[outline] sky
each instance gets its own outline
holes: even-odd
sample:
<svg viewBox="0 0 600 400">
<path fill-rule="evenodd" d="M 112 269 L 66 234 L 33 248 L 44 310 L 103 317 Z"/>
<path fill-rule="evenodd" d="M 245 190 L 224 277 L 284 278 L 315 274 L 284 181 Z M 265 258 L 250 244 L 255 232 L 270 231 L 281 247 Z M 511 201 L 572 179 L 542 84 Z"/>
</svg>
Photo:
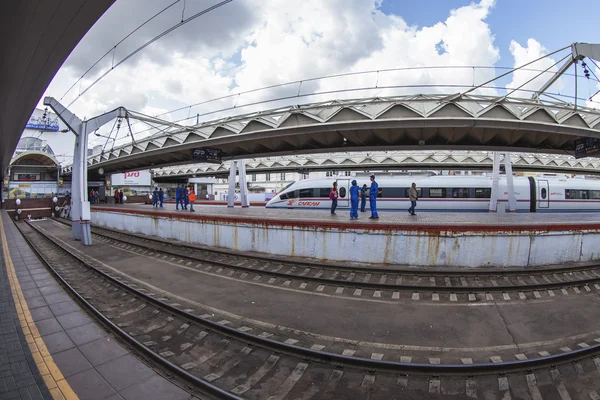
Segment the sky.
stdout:
<svg viewBox="0 0 600 400">
<path fill-rule="evenodd" d="M 220 1 L 212 0 L 117 0 L 81 41 L 56 75 L 45 94 L 59 99 L 80 117 L 90 118 L 120 106 L 171 121 L 187 119 L 184 123 L 207 120 L 223 115 L 269 109 L 279 105 L 345 98 L 367 97 L 415 93 L 454 93 L 484 82 L 503 72 L 499 67 L 516 67 L 575 42 L 600 43 L 597 25 L 600 2 L 576 0 L 564 2 L 501 0 L 429 0 L 424 2 L 398 0 L 234 0 L 177 28 L 112 69 L 135 50 L 166 30 Z M 494 89 L 480 89 L 475 93 L 495 95 L 503 94 L 537 76 L 536 72 L 521 70 L 493 83 Z M 574 79 L 565 75 L 549 91 L 573 96 Z M 579 96 L 587 99 L 600 89 L 598 82 L 579 79 Z M 564 51 L 535 63 L 530 68 L 556 70 L 555 64 L 569 52 Z M 340 89 L 347 92 L 300 97 L 289 101 L 272 101 L 241 108 L 248 103 Z M 307 81 L 307 79 L 351 72 L 372 71 L 418 67 L 418 69 L 359 74 L 345 77 Z M 525 85 L 521 89 L 534 90 L 548 79 L 546 74 Z M 166 8 L 164 12 L 119 44 L 128 34 L 153 15 Z M 301 80 L 306 81 L 247 93 L 251 90 Z M 93 138 L 89 147 L 104 142 L 103 138 Z M 531 92 L 517 91 L 513 95 L 530 97 Z M 107 52 L 106 56 L 88 73 L 83 74 Z M 133 130 L 139 131 L 149 127 L 138 123 Z M 476 66 L 485 68 L 448 68 L 456 66 Z M 359 87 L 374 88 L 369 90 L 350 91 Z M 235 105 L 235 111 L 220 111 Z M 600 71 L 590 65 L 599 78 Z"/>
</svg>

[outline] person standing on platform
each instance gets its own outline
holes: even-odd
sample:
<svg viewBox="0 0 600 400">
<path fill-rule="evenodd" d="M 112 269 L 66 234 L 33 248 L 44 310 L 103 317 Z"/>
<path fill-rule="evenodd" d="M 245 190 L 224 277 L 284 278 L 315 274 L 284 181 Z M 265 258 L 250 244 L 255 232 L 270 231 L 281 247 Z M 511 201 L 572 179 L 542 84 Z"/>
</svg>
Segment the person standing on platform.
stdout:
<svg viewBox="0 0 600 400">
<path fill-rule="evenodd" d="M 184 184 L 182 187 L 182 205 L 183 209 L 187 210 L 187 207 L 189 203 L 189 199 L 188 198 L 189 192 L 186 186 Z"/>
<path fill-rule="evenodd" d="M 159 200 L 160 204 L 160 208 L 163 208 L 164 194 L 164 193 L 161 187 L 158 193 Z"/>
<path fill-rule="evenodd" d="M 360 191 L 361 201 L 361 212 L 365 212 L 366 202 L 367 196 L 366 191 L 367 193 L 367 186 L 368 185 L 364 184 Z"/>
<path fill-rule="evenodd" d="M 176 210 L 180 209 L 179 208 L 179 205 L 181 201 L 181 191 L 182 191 L 179 185 L 177 185 L 176 190 L 176 194 L 175 199 L 176 197 Z M 183 206 L 182 207 L 183 209 Z"/>
<path fill-rule="evenodd" d="M 93 204 L 95 203 L 95 199 L 94 190 L 92 189 L 89 196 L 89 199 L 92 205 Z"/>
<path fill-rule="evenodd" d="M 119 203 L 122 204 L 123 204 L 124 198 L 124 194 L 122 190 L 122 188 L 119 192 Z"/>
<path fill-rule="evenodd" d="M 333 187 L 330 193 L 330 198 L 332 202 L 331 209 L 331 215 L 336 215 L 335 211 L 337 207 L 338 197 L 338 195 L 337 182 L 333 182 Z"/>
<path fill-rule="evenodd" d="M 411 206 L 408 210 L 409 213 L 413 216 L 417 215 L 414 211 L 417 204 L 418 194 L 416 187 L 416 183 L 413 182 L 410 187 L 408 192 L 409 194 L 409 198 L 411 202 Z"/>
<path fill-rule="evenodd" d="M 115 203 L 115 205 L 119 204 L 119 193 L 118 189 L 115 189 L 114 197 Z"/>
<path fill-rule="evenodd" d="M 371 212 L 371 217 L 368 218 L 370 219 L 379 219 L 376 206 L 377 197 L 379 192 L 378 184 L 375 180 L 375 176 L 371 174 L 370 178 L 371 182 L 371 185 L 369 191 L 370 208 Z"/>
<path fill-rule="evenodd" d="M 189 189 L 188 196 L 190 208 L 190 212 L 195 212 L 195 210 L 193 208 L 194 200 L 195 202 L 196 198 L 194 190 L 192 186 L 190 186 Z"/>
<path fill-rule="evenodd" d="M 158 189 L 156 186 L 153 193 L 153 207 L 158 207 L 158 195 L 159 197 Z"/>
<path fill-rule="evenodd" d="M 352 185 L 349 190 L 350 194 L 351 209 L 350 212 L 350 219 L 358 219 L 358 213 L 359 193 L 360 189 L 358 185 L 356 179 L 351 182 Z"/>
<path fill-rule="evenodd" d="M 100 191 L 96 190 L 94 192 L 94 200 L 95 204 L 99 204 L 100 203 L 99 198 L 99 192 Z"/>
</svg>

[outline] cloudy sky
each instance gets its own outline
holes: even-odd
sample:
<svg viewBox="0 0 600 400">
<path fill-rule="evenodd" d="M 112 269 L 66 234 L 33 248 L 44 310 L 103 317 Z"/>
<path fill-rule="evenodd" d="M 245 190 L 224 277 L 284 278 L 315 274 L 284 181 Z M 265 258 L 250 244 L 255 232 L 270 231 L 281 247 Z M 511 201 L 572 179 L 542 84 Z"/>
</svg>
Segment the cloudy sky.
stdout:
<svg viewBox="0 0 600 400">
<path fill-rule="evenodd" d="M 163 114 L 162 118 L 174 121 L 201 114 L 205 120 L 221 114 L 207 114 L 230 106 L 303 93 L 360 87 L 411 85 L 425 85 L 415 88 L 364 91 L 295 99 L 293 104 L 335 97 L 357 97 L 419 92 L 424 93 L 457 92 L 462 89 L 434 85 L 470 85 L 481 83 L 503 72 L 500 67 L 516 67 L 574 42 L 600 42 L 597 30 L 597 17 L 600 13 L 600 2 L 578 0 L 556 3 L 543 0 L 482 0 L 473 2 L 461 0 L 430 0 L 423 2 L 404 0 L 235 0 L 199 17 L 164 36 L 118 66 L 91 87 L 96 79 L 157 35 L 213 5 L 220 0 L 117 0 L 78 45 L 44 94 L 59 98 L 66 105 L 75 100 L 70 108 L 81 117 L 89 118 L 120 106 L 150 115 Z M 417 69 L 360 75 L 292 84 L 189 107 L 194 104 L 262 87 L 341 73 L 428 66 L 479 66 L 488 68 Z M 535 76 L 535 72 L 521 71 L 493 84 L 498 87 L 480 93 L 505 93 L 502 88 L 518 86 Z M 586 99 L 600 89 L 598 84 L 583 79 L 579 81 L 579 95 Z M 573 95 L 573 78 L 564 77 L 550 91 Z M 537 69 L 547 69 L 568 53 L 564 51 L 531 66 Z M 124 37 L 153 15 L 166 8 L 164 12 L 119 44 Z M 525 85 L 524 89 L 534 89 L 544 82 L 542 78 Z M 240 112 L 258 108 L 268 109 L 279 103 L 266 103 Z M 106 56 L 77 83 L 81 76 L 108 51 Z"/>
</svg>

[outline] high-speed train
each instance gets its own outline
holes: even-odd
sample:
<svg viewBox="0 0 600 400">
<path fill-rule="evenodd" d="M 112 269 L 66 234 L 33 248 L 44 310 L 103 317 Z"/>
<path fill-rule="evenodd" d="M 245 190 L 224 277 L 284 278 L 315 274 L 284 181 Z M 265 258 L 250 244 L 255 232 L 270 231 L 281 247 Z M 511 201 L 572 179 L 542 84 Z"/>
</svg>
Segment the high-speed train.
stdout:
<svg viewBox="0 0 600 400">
<path fill-rule="evenodd" d="M 478 212 L 488 211 L 491 195 L 492 177 L 486 176 L 398 176 L 376 178 L 380 190 L 377 200 L 377 208 L 381 210 L 407 210 L 410 206 L 408 190 L 412 182 L 416 183 L 419 197 L 417 211 L 445 211 Z M 600 181 L 591 180 L 551 177 L 512 177 L 518 212 L 581 212 L 600 211 Z M 359 186 L 370 185 L 369 177 L 333 177 L 301 180 L 292 183 L 272 198 L 267 204 L 267 208 L 327 209 L 331 207 L 329 196 L 333 183 L 337 180 L 339 193 L 338 208 L 350 208 L 349 187 L 353 179 L 357 180 Z M 501 177 L 499 182 L 498 209 L 507 209 L 508 197 L 506 177 Z"/>
</svg>

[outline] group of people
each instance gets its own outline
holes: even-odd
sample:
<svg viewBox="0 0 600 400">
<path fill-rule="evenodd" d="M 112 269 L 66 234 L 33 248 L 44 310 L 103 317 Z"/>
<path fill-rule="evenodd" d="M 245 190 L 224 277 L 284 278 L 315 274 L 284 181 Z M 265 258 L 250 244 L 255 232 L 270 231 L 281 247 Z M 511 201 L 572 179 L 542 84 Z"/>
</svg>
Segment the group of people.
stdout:
<svg viewBox="0 0 600 400">
<path fill-rule="evenodd" d="M 124 198 L 124 194 L 122 190 L 115 189 L 114 197 L 115 201 L 115 204 L 123 204 Z"/>
<path fill-rule="evenodd" d="M 361 201 L 361 212 L 365 212 L 367 193 L 368 190 L 371 214 L 370 219 L 378 220 L 379 218 L 376 204 L 378 195 L 380 194 L 380 190 L 376 181 L 374 175 L 370 175 L 371 185 L 369 189 L 365 183 L 362 188 L 359 187 L 356 180 L 353 180 L 349 189 L 350 195 L 350 219 L 358 219 L 358 215 L 359 197 Z M 416 183 L 413 182 L 408 192 L 409 198 L 411 202 L 411 207 L 407 210 L 412 216 L 416 215 L 415 211 L 416 203 L 417 205 L 418 193 L 416 187 Z M 331 211 L 331 215 L 336 215 L 335 211 L 337 207 L 339 193 L 337 185 L 337 182 L 333 182 L 333 187 L 330 193 L 330 199 L 332 200 Z"/>
<path fill-rule="evenodd" d="M 163 206 L 164 197 L 164 193 L 162 188 L 158 189 L 159 188 L 155 188 L 153 194 L 153 207 L 158 207 L 162 208 Z"/>
<path fill-rule="evenodd" d="M 91 204 L 99 204 L 99 192 L 96 190 L 92 189 L 89 196 L 89 201 L 90 199 Z"/>
<path fill-rule="evenodd" d="M 179 184 L 176 189 L 176 208 L 178 211 L 181 204 L 181 210 L 187 210 L 188 204 L 190 207 L 189 212 L 196 212 L 193 208 L 193 204 L 196 199 L 194 188 L 192 185 L 187 186 L 183 183 L 180 188 Z"/>
</svg>

